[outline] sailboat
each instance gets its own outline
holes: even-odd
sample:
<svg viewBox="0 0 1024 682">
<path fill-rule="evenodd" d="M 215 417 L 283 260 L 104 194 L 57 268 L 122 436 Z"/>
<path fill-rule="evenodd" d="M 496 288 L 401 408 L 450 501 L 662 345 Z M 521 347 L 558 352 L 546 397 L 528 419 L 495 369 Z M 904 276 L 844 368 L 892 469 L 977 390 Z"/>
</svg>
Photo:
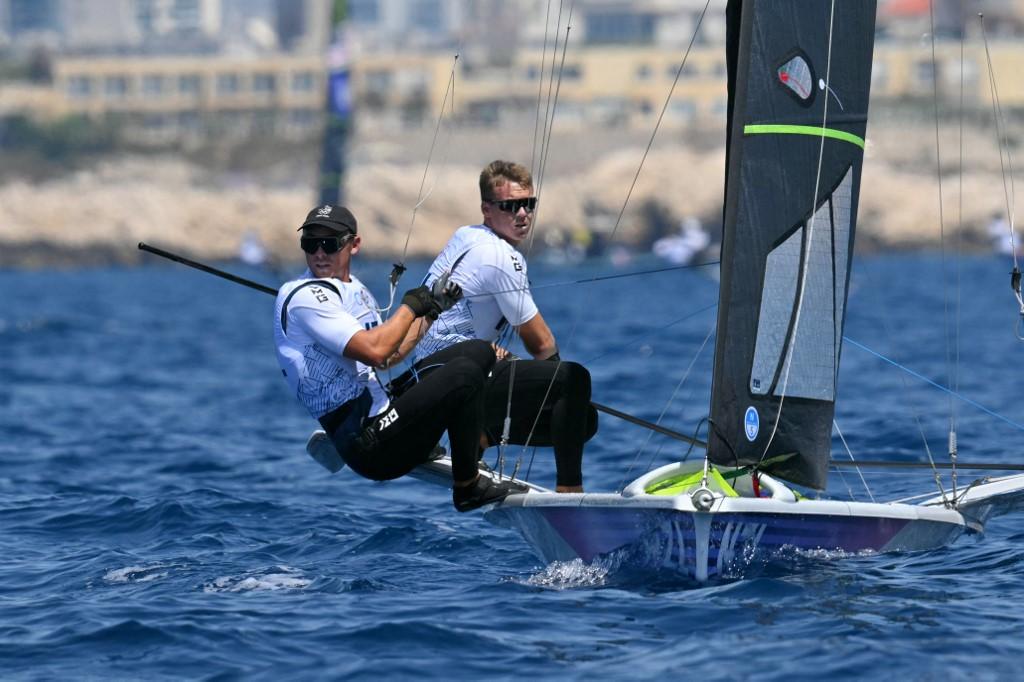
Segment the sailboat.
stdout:
<svg viewBox="0 0 1024 682">
<path fill-rule="evenodd" d="M 839 364 L 866 133 L 876 4 L 865 0 L 787 3 L 764 0 L 731 0 L 727 9 L 728 116 L 721 281 L 707 448 L 704 461 L 676 462 L 648 472 L 614 493 L 557 494 L 534 485 L 528 493 L 510 496 L 485 513 L 490 522 L 517 530 L 545 562 L 596 559 L 618 556 L 669 568 L 700 581 L 737 573 L 746 563 L 806 550 L 849 553 L 927 550 L 945 546 L 966 533 L 980 533 L 989 518 L 1024 507 L 1024 474 L 984 480 L 910 504 L 810 499 L 791 486 L 821 491 L 826 489 Z M 447 461 L 439 460 L 419 467 L 412 475 L 446 485 L 451 481 Z"/>
<path fill-rule="evenodd" d="M 917 497 L 917 504 L 865 502 L 805 497 L 794 486 L 824 492 L 827 483 L 833 420 L 867 123 L 875 13 L 874 1 L 782 2 L 775 0 L 730 0 L 727 7 L 728 112 L 724 217 L 717 330 L 706 457 L 701 461 L 682 461 L 659 467 L 610 493 L 557 493 L 526 481 L 528 492 L 509 496 L 484 513 L 489 522 L 518 531 L 544 562 L 619 558 L 631 565 L 648 564 L 702 581 L 741 574 L 745 566 L 802 551 L 850 553 L 930 550 L 946 546 L 965 534 L 981 533 L 990 518 L 1024 509 L 1024 474 L 980 479 L 964 487 Z M 272 295 L 276 290 L 140 242 L 141 249 Z M 315 431 L 307 443 L 307 452 L 333 474 L 344 465 L 324 431 Z M 414 469 L 409 475 L 446 487 L 451 485 L 451 460 L 440 456 Z M 504 473 L 487 470 L 480 474 L 500 478 Z"/>
</svg>

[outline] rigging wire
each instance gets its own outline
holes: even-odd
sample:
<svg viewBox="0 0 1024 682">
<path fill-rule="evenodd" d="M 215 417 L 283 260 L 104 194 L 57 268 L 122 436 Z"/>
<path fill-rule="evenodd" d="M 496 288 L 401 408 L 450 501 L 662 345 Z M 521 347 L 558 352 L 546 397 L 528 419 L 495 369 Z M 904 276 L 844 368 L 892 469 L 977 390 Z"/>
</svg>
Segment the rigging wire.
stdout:
<svg viewBox="0 0 1024 682">
<path fill-rule="evenodd" d="M 849 446 L 842 433 L 837 421 L 833 418 L 833 425 L 851 461 L 856 461 Z M 875 499 L 859 465 L 856 470 L 861 479 L 863 485 L 871 501 L 875 503 Z M 854 495 L 843 474 L 841 468 L 836 468 L 839 474 L 841 479 L 846 486 L 850 494 L 852 500 Z"/>
<path fill-rule="evenodd" d="M 656 332 L 660 332 L 695 316 L 703 312 L 716 308 L 718 304 L 716 302 L 699 309 L 664 325 L 648 330 L 641 335 L 628 340 L 617 348 L 609 350 L 584 361 L 583 365 L 589 365 L 613 353 L 618 353 L 620 349 L 625 348 L 638 341 L 643 341 Z"/>
<path fill-rule="evenodd" d="M 944 392 L 951 393 L 960 400 L 1003 422 L 1020 430 L 1024 431 L 1024 425 L 999 414 L 975 401 L 936 382 L 905 366 L 852 339 L 844 335 L 844 342 L 865 351 L 874 356 L 912 376 Z"/>
<path fill-rule="evenodd" d="M 541 142 L 540 167 L 535 175 L 536 195 L 538 199 L 538 207 L 533 216 L 534 223 L 527 249 L 527 255 L 531 254 L 538 230 L 539 200 L 542 194 L 553 127 L 553 122 L 559 96 L 568 44 L 574 6 L 574 0 L 570 4 L 565 37 L 562 46 L 562 53 L 557 74 L 557 83 L 552 96 L 552 82 L 556 80 L 554 76 L 554 56 L 558 48 L 557 32 L 552 55 L 552 75 L 549 79 L 548 102 L 545 119 L 544 134 Z M 613 239 L 618 228 L 631 195 L 665 113 L 708 8 L 711 0 L 707 0 L 699 18 L 688 46 L 662 110 L 620 213 L 609 239 Z M 567 345 L 571 344 L 580 320 L 576 318 L 569 333 Z M 530 441 L 540 416 L 538 413 L 524 446 L 524 452 Z M 560 23 L 563 6 L 560 2 L 556 30 Z M 545 395 L 545 401 L 554 383 L 554 374 Z M 533 147 L 537 148 L 535 139 Z M 538 112 L 540 108 L 538 100 Z"/>
<path fill-rule="evenodd" d="M 964 75 L 966 31 L 961 31 L 960 49 L 958 150 L 959 154 L 958 177 L 958 208 L 956 240 L 956 294 L 954 332 L 954 346 L 955 354 L 951 384 L 954 391 L 959 391 L 961 310 L 962 294 L 962 263 L 963 203 L 963 173 L 964 165 L 963 130 L 965 105 L 964 98 Z M 957 500 L 957 427 L 958 423 L 957 404 L 950 395 L 950 427 L 948 449 L 952 466 L 951 475 L 952 498 Z"/>
<path fill-rule="evenodd" d="M 538 200 L 537 206 L 532 215 L 532 224 L 525 255 L 527 259 L 532 253 L 534 243 L 539 227 L 539 216 L 542 206 L 540 200 L 542 193 L 551 138 L 553 134 L 553 126 L 563 74 L 568 45 L 575 0 L 570 1 L 561 56 L 556 75 L 555 56 L 558 51 L 558 36 L 564 4 L 564 0 L 560 4 L 556 20 L 554 44 L 552 52 L 551 73 L 548 79 L 548 92 L 540 143 L 540 160 L 538 168 L 530 168 L 534 181 L 534 193 Z M 536 135 L 532 145 L 536 149 L 538 142 Z M 540 108 L 540 92 L 538 92 L 538 112 Z M 543 70 L 540 78 L 543 83 Z"/>
<path fill-rule="evenodd" d="M 707 0 L 692 34 L 686 51 L 677 71 L 675 79 L 666 99 L 630 188 L 614 227 L 608 238 L 609 242 L 613 239 L 621 220 L 644 163 L 652 146 L 659 127 L 670 102 L 674 91 L 707 11 L 711 0 Z M 550 97 L 550 80 L 549 84 L 549 99 L 551 115 L 546 121 L 547 127 L 544 141 L 542 145 L 540 168 L 540 175 L 537 185 L 538 208 L 540 205 L 540 199 L 550 146 L 551 133 L 554 111 L 557 104 L 562 78 L 574 3 L 571 3 L 560 65 L 559 66 L 557 84 L 553 100 Z M 573 324 L 568 335 L 567 346 L 572 344 L 579 324 L 578 314 L 574 319 Z M 532 251 L 537 232 L 536 224 L 539 207 L 534 216 L 535 225 L 531 233 L 527 253 Z M 526 442 L 529 444 L 540 416 L 538 413 Z M 552 379 L 545 394 L 545 401 L 553 385 L 556 375 L 552 374 Z M 527 471 L 532 467 L 532 457 Z M 555 49 L 557 52 L 557 36 Z M 523 446 L 524 453 L 527 445 Z M 597 277 L 592 280 L 597 281 Z"/>
<path fill-rule="evenodd" d="M 461 50 L 461 38 L 460 45 L 454 56 L 445 93 L 443 98 L 417 195 L 417 199 L 412 209 L 410 222 L 402 252 L 399 262 L 394 264 L 393 269 L 388 278 L 389 286 L 389 303 L 384 309 L 378 309 L 378 313 L 390 313 L 393 306 L 397 290 L 398 282 L 406 270 L 405 261 L 419 208 L 423 205 L 433 192 L 437 184 L 437 176 L 428 191 L 424 192 L 428 175 L 442 125 L 445 119 L 446 106 L 450 106 L 450 120 L 454 120 L 454 110 L 456 73 Z M 447 166 L 447 160 L 453 134 L 453 126 L 449 126 L 447 130 L 448 134 L 448 143 L 445 147 L 444 157 L 440 166 Z"/>
<path fill-rule="evenodd" d="M 945 231 L 941 151 L 938 94 L 938 64 L 935 49 L 934 3 L 929 2 L 931 64 L 932 72 L 935 152 L 936 152 L 936 175 L 938 202 L 940 242 L 940 259 L 943 289 L 944 322 L 945 359 L 947 370 L 947 376 L 951 385 L 953 373 L 951 359 L 950 324 L 949 302 L 950 298 L 948 280 L 946 276 L 946 238 Z"/>
<path fill-rule="evenodd" d="M 694 357 L 692 358 L 683 375 L 674 390 L 667 403 L 662 410 L 655 424 L 660 426 L 661 422 L 671 406 L 673 401 L 685 382 L 705 347 L 710 339 L 714 335 L 718 321 L 715 321 Z M 640 456 L 646 448 L 654 433 L 654 430 L 648 432 L 648 436 L 637 451 L 629 466 L 626 470 L 620 483 L 616 491 L 621 492 L 632 470 L 637 463 Z"/>
<path fill-rule="evenodd" d="M 763 462 L 776 436 L 787 394 L 788 381 L 792 365 L 792 359 L 800 323 L 807 278 L 810 267 L 806 265 L 802 268 L 792 332 L 790 334 L 784 363 L 785 369 L 780 396 L 772 430 L 759 461 Z M 802 256 L 803 262 L 809 264 L 818 210 L 818 201 L 826 137 L 821 135 L 815 183 L 811 204 L 810 217 L 807 222 L 806 237 Z M 830 91 L 835 11 L 835 0 L 831 0 L 824 89 Z M 824 99 L 821 129 L 825 128 L 828 122 L 829 99 L 826 95 Z"/>
<path fill-rule="evenodd" d="M 451 95 L 450 106 L 450 114 L 454 117 L 454 106 L 456 75 L 456 70 L 460 54 L 456 53 L 453 59 L 453 63 L 444 97 L 441 105 L 437 123 L 435 129 L 417 196 L 417 201 L 412 210 L 410 225 L 403 248 L 402 259 L 406 256 L 418 209 L 422 206 L 432 193 L 437 183 L 436 177 L 432 186 L 425 194 L 423 190 L 430 168 L 431 161 L 441 127 L 443 122 L 446 105 L 449 105 L 449 95 Z M 446 154 L 452 145 L 448 144 L 446 148 Z"/>
<path fill-rule="evenodd" d="M 534 290 L 570 285 L 584 284 L 643 275 L 654 274 L 719 264 L 719 261 L 704 262 L 706 263 L 670 266 L 649 270 L 598 276 L 575 280 L 550 283 L 533 286 L 530 288 Z M 521 289 L 511 289 L 495 293 L 510 293 Z"/>
<path fill-rule="evenodd" d="M 998 93 L 983 14 L 978 13 L 986 55 L 989 82 L 1000 162 L 1010 241 L 1010 249 L 1013 261 L 1013 269 L 1011 273 L 1011 286 L 1019 306 L 1020 313 L 1015 331 L 1017 338 L 1024 341 L 1021 326 L 1024 319 L 1024 299 L 1021 292 L 1021 273 L 1017 258 L 1015 238 L 1015 194 L 1012 161 L 1008 144 L 1005 135 L 1005 122 Z M 1004 165 L 1004 150 L 1006 157 Z M 1009 174 L 1009 183 L 1006 181 Z"/>
<path fill-rule="evenodd" d="M 541 117 L 541 105 L 544 79 L 543 76 L 545 67 L 550 23 L 551 4 L 551 0 L 547 0 L 546 4 L 545 21 L 545 26 L 540 66 L 538 72 L 538 90 L 536 106 L 535 124 L 533 138 L 533 142 L 531 146 L 531 162 L 530 164 L 531 174 L 535 172 L 536 166 L 538 131 L 540 127 Z M 552 57 L 553 61 L 555 51 L 553 48 Z"/>
<path fill-rule="evenodd" d="M 538 409 L 527 436 L 517 459 L 517 468 L 524 458 L 526 450 L 530 447 L 533 435 L 543 413 L 543 406 L 546 404 L 556 379 L 558 368 L 563 363 L 559 360 L 556 366 L 556 370 L 552 375 L 541 403 L 541 408 Z M 527 466 L 526 474 L 527 480 L 532 469 L 536 453 L 536 446 L 534 446 Z M 508 412 L 506 418 L 506 424 L 510 420 L 512 385 L 512 377 L 510 377 L 509 399 Z"/>
<path fill-rule="evenodd" d="M 698 18 L 697 22 L 666 98 L 630 186 L 613 228 L 606 241 L 611 242 L 620 226 L 623 217 L 644 165 L 654 142 L 656 136 L 670 103 L 676 87 L 680 79 L 710 4 L 710 0 L 707 0 Z"/>
<path fill-rule="evenodd" d="M 240 277 L 219 269 L 186 258 L 140 242 L 138 246 L 139 249 L 197 269 L 258 291 L 276 296 L 277 290 L 245 278 Z M 906 372 L 942 390 L 950 391 L 945 388 L 847 337 L 843 337 L 845 341 L 870 353 Z M 1013 422 L 969 399 L 957 394 L 957 397 L 989 414 L 1024 431 L 1024 425 Z M 858 469 L 862 466 L 878 466 L 881 462 L 856 462 Z M 604 407 L 603 411 L 610 412 L 622 418 L 629 416 Z M 650 425 L 642 423 L 634 418 L 626 420 L 651 429 Z M 694 444 L 694 439 L 685 438 L 689 443 Z M 966 469 L 976 465 L 961 465 Z M 682 320 L 677 320 L 669 325 L 674 324 Z M 670 431 L 664 428 L 663 433 Z M 712 305 L 705 309 L 716 307 Z M 832 465 L 838 465 L 833 460 Z M 970 485 L 964 493 L 970 490 Z M 697 430 L 699 434 L 700 423 Z"/>
<path fill-rule="evenodd" d="M 539 200 L 553 125 L 553 117 L 557 104 L 571 28 L 572 16 L 575 0 L 571 0 L 568 14 L 561 61 L 558 68 L 557 83 L 552 94 L 552 83 L 556 81 L 554 73 L 554 56 L 557 52 L 558 40 L 557 28 L 560 24 L 563 5 L 560 1 L 558 17 L 556 21 L 556 36 L 552 56 L 552 74 L 549 80 L 549 86 L 539 172 L 535 174 L 531 169 L 534 180 L 535 195 L 538 199 L 538 207 L 530 217 L 532 227 L 526 257 L 531 253 L 537 229 L 537 219 L 540 204 Z M 539 422 L 543 407 L 553 387 L 562 360 L 559 359 L 533 423 L 515 464 L 515 469 L 517 473 L 523 461 L 526 450 L 530 445 L 536 427 Z M 510 420 L 511 410 L 511 396 L 513 389 L 514 373 L 510 376 L 509 399 L 505 420 L 507 424 Z M 512 330 L 510 325 L 498 340 L 502 344 L 506 344 L 511 337 Z M 520 289 L 520 307 L 529 289 L 529 285 Z M 535 446 L 525 475 L 529 474 L 536 451 Z M 537 140 L 535 139 L 532 146 L 536 148 Z"/>
<path fill-rule="evenodd" d="M 936 177 L 938 200 L 940 243 L 940 256 L 941 278 L 943 290 L 943 334 L 945 345 L 945 360 L 948 383 L 953 384 L 953 372 L 951 343 L 950 298 L 948 278 L 946 274 L 947 262 L 942 175 L 938 92 L 938 61 L 936 56 L 935 37 L 934 3 L 929 1 L 930 41 L 932 80 L 936 165 Z M 955 463 L 956 432 L 952 416 L 952 400 L 950 396 L 950 428 L 948 439 L 950 457 Z M 931 453 L 919 421 L 918 422 L 930 461 Z M 933 473 L 938 484 L 940 477 L 938 470 L 933 467 Z M 939 487 L 945 501 L 945 492 L 939 483 Z"/>
<path fill-rule="evenodd" d="M 545 130 L 541 141 L 540 160 L 540 165 L 536 181 L 538 202 L 546 174 L 546 168 L 551 139 L 553 132 L 554 118 L 560 93 L 570 34 L 572 29 L 572 22 L 575 0 L 570 0 L 564 39 L 562 45 L 562 51 L 557 73 L 557 79 L 554 78 L 554 56 L 557 51 L 558 39 L 557 32 L 552 57 L 552 76 L 549 80 L 549 87 L 547 109 L 545 119 Z M 558 18 L 560 22 L 562 10 L 562 3 L 560 3 Z M 534 231 L 531 235 L 530 248 L 532 249 Z M 554 93 L 552 94 L 551 87 L 554 80 Z"/>
</svg>

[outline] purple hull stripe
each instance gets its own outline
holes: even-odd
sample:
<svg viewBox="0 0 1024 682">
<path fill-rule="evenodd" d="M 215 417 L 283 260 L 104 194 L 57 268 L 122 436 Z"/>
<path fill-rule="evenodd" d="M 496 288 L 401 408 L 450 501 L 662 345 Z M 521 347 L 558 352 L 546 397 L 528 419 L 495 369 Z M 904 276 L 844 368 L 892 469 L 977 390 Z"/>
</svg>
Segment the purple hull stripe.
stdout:
<svg viewBox="0 0 1024 682">
<path fill-rule="evenodd" d="M 711 524 L 708 552 L 709 564 L 715 564 L 724 538 L 732 545 L 757 540 L 757 550 L 770 551 L 786 546 L 802 549 L 818 549 L 857 552 L 868 550 L 880 550 L 907 525 L 908 520 L 872 517 L 769 514 L 716 514 Z M 662 534 L 674 542 L 681 539 L 688 555 L 693 552 L 696 540 L 692 514 L 667 510 L 656 513 L 625 509 L 564 508 L 536 508 L 569 546 L 585 561 L 641 541 L 650 542 Z"/>
</svg>

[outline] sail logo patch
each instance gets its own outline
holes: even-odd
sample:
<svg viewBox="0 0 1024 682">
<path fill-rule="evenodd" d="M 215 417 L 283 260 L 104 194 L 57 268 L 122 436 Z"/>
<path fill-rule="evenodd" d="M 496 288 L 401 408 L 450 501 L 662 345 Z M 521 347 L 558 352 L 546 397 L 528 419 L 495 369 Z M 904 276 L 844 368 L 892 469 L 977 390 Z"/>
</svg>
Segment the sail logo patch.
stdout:
<svg viewBox="0 0 1024 682">
<path fill-rule="evenodd" d="M 752 442 L 756 439 L 759 432 L 759 416 L 756 410 L 753 406 L 749 406 L 746 411 L 744 417 L 744 429 L 747 439 Z"/>
<path fill-rule="evenodd" d="M 802 55 L 796 55 L 778 67 L 776 72 L 779 83 L 786 87 L 802 101 L 806 102 L 813 94 L 813 76 L 810 65 Z"/>
</svg>

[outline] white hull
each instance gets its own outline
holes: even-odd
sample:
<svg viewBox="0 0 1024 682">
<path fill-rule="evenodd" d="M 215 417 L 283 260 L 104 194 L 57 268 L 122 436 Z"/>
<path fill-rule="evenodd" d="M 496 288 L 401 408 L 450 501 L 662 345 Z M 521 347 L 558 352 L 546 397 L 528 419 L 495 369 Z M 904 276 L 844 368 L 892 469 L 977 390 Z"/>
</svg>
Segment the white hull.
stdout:
<svg viewBox="0 0 1024 682">
<path fill-rule="evenodd" d="M 487 512 L 486 518 L 497 525 L 517 530 L 544 562 L 610 558 L 628 564 L 668 570 L 702 581 L 718 576 L 741 575 L 744 567 L 754 562 L 763 563 L 801 551 L 821 551 L 853 554 L 936 549 L 950 544 L 965 533 L 983 532 L 983 522 L 992 516 L 1024 508 L 1024 474 L 975 485 L 962 497 L 958 509 L 947 508 L 940 496 L 917 504 L 797 499 L 790 490 L 763 474 L 760 480 L 772 497 L 730 496 L 715 492 L 708 510 L 697 509 L 689 491 L 671 496 L 644 493 L 652 483 L 700 468 L 693 464 L 674 464 L 655 470 L 631 483 L 622 493 L 557 494 L 535 486 L 528 494 L 511 496 Z M 443 460 L 422 466 L 413 475 L 437 483 L 450 482 L 449 463 Z"/>
<path fill-rule="evenodd" d="M 527 482 L 529 493 L 510 496 L 486 512 L 486 518 L 495 524 L 517 530 L 544 562 L 610 559 L 627 564 L 669 570 L 702 581 L 719 576 L 740 575 L 750 563 L 764 563 L 799 552 L 861 553 L 932 550 L 948 545 L 965 533 L 983 533 L 985 521 L 995 516 L 1024 509 L 1024 475 L 981 480 L 958 492 L 956 506 L 937 496 L 916 504 L 799 499 L 792 490 L 766 474 L 759 474 L 760 493 L 756 496 L 749 474 L 734 476 L 730 485 L 718 472 L 711 490 L 701 487 L 703 464 L 694 462 L 669 464 L 641 476 L 620 493 L 559 494 Z M 409 476 L 447 488 L 451 485 L 451 462 L 447 456 L 416 467 Z M 321 431 L 312 435 L 306 449 L 327 468 L 337 456 Z"/>
</svg>

